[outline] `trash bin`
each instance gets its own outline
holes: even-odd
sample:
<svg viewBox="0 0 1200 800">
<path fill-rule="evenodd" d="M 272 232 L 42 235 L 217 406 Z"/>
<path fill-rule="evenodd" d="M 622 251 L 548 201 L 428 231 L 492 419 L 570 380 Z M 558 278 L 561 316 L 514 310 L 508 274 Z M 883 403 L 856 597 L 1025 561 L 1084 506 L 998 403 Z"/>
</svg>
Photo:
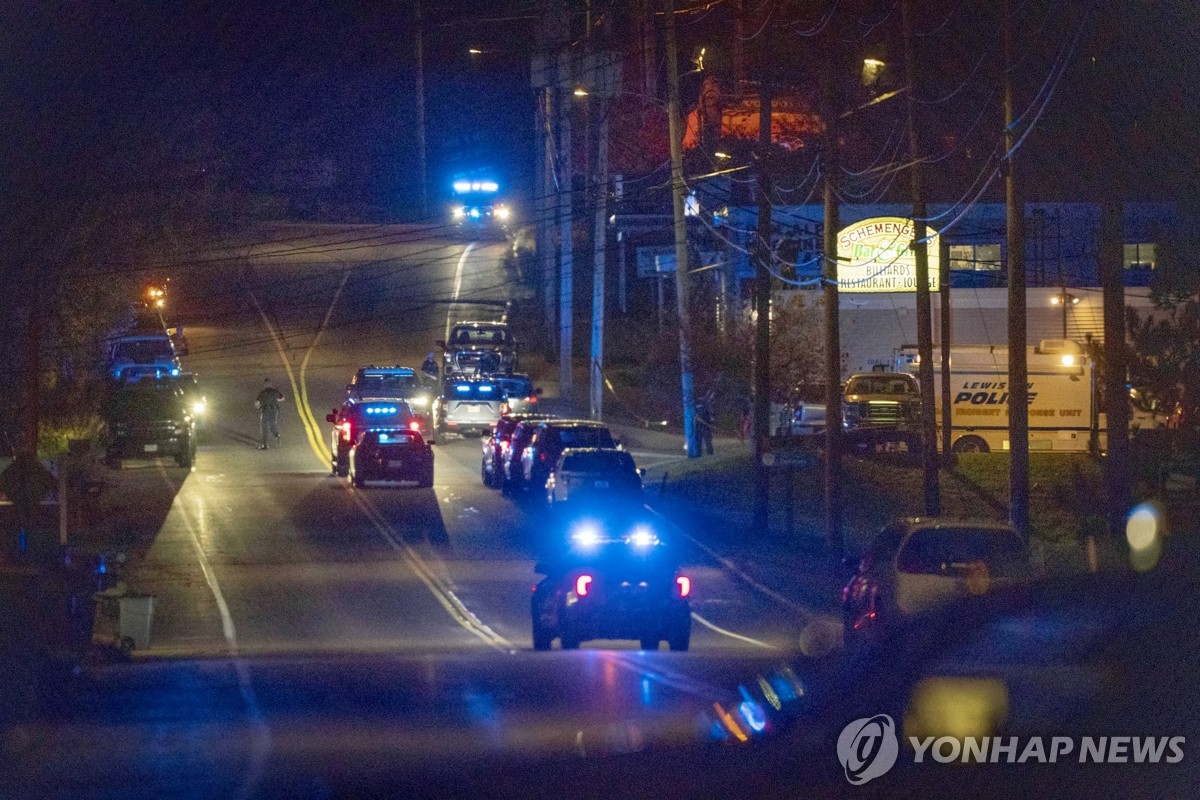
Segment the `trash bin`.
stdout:
<svg viewBox="0 0 1200 800">
<path fill-rule="evenodd" d="M 119 632 L 122 640 L 128 639 L 132 641 L 134 649 L 147 649 L 150 644 L 156 597 L 151 595 L 128 595 L 120 598 L 119 623 Z"/>
</svg>

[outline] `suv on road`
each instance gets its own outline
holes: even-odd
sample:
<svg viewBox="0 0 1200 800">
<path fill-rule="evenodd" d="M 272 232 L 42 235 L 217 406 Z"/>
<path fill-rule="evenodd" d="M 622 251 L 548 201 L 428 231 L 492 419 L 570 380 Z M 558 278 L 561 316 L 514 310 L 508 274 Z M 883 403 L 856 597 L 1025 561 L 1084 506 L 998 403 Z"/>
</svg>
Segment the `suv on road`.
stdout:
<svg viewBox="0 0 1200 800">
<path fill-rule="evenodd" d="M 547 480 L 553 472 L 563 451 L 569 448 L 591 448 L 616 449 L 618 444 L 607 427 L 601 423 L 587 420 L 553 420 L 539 423 L 529 444 L 521 454 L 524 486 L 537 493 L 545 490 Z"/>
<path fill-rule="evenodd" d="M 422 433 L 424 424 L 403 399 L 379 399 L 360 402 L 349 398 L 340 410 L 335 408 L 325 419 L 333 425 L 330 444 L 331 460 L 331 472 L 338 477 L 346 477 L 349 472 L 349 452 L 362 434 L 368 431 L 391 431 L 406 429 Z"/>
<path fill-rule="evenodd" d="M 503 390 L 495 381 L 474 379 L 448 379 L 443 385 L 443 392 L 434 405 L 434 427 L 439 433 L 452 431 L 464 435 L 483 435 L 490 432 L 492 428 L 508 410 Z"/>
<path fill-rule="evenodd" d="M 518 414 L 510 413 L 501 417 L 493 428 L 491 435 L 482 440 L 481 477 L 484 485 L 493 488 L 501 488 L 504 478 L 504 463 L 512 444 L 513 435 L 521 423 L 534 423 L 553 418 L 549 414 Z"/>
<path fill-rule="evenodd" d="M 642 650 L 656 650 L 664 638 L 672 651 L 687 651 L 690 641 L 692 580 L 680 570 L 678 559 L 672 549 L 659 540 L 653 521 L 644 514 L 619 515 L 573 522 L 566 546 L 534 567 L 536 571 L 547 576 L 534 586 L 531 601 L 532 637 L 534 650 L 549 650 L 556 637 L 564 650 L 579 648 L 580 643 L 594 639 L 638 639 Z"/>
<path fill-rule="evenodd" d="M 486 322 L 465 321 L 453 325 L 449 340 L 436 342 L 444 350 L 443 361 L 443 377 L 504 374 L 513 373 L 517 367 L 517 343 L 507 323 L 498 321 Z"/>
<path fill-rule="evenodd" d="M 645 471 L 638 469 L 632 456 L 624 450 L 593 448 L 568 448 L 562 452 L 554 469 L 546 481 L 547 500 L 549 504 L 566 503 L 576 504 L 590 502 L 617 505 L 627 504 L 637 506 L 642 504 L 642 477 Z"/>
<path fill-rule="evenodd" d="M 419 431 L 400 428 L 393 430 L 364 430 L 349 451 L 349 479 L 352 485 L 358 488 L 364 488 L 367 481 L 412 481 L 424 488 L 432 487 L 434 474 L 434 457 L 431 445 L 425 442 Z"/>
<path fill-rule="evenodd" d="M 173 457 L 179 466 L 190 467 L 194 462 L 196 451 L 196 434 L 194 418 L 187 407 L 183 394 L 172 382 L 146 377 L 135 383 L 115 384 L 106 409 L 107 437 L 105 460 L 110 467 L 119 468 L 123 459 L 154 459 L 162 457 Z"/>
<path fill-rule="evenodd" d="M 535 411 L 542 392 L 541 387 L 535 387 L 532 380 L 528 375 L 520 374 L 513 374 L 509 375 L 498 375 L 493 378 L 503 388 L 508 401 L 510 414 L 521 414 Z"/>
</svg>

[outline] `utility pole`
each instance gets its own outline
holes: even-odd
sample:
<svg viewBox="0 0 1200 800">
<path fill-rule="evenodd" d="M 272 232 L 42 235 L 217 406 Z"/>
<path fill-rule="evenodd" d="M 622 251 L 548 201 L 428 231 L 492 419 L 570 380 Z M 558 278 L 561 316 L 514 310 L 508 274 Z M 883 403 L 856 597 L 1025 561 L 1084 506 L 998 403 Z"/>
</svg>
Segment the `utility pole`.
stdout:
<svg viewBox="0 0 1200 800">
<path fill-rule="evenodd" d="M 945 237 L 939 236 L 940 298 L 940 317 L 941 429 L 941 452 L 944 462 L 950 465 L 952 456 L 951 444 L 952 436 L 952 394 L 950 365 L 951 355 L 952 324 L 949 244 Z"/>
<path fill-rule="evenodd" d="M 424 220 L 429 214 L 428 200 L 427 169 L 426 113 L 425 104 L 423 28 L 421 0 L 416 0 L 415 7 L 416 103 L 415 113 L 418 138 L 416 160 L 420 218 Z"/>
<path fill-rule="evenodd" d="M 1013 85 L 1012 74 L 1015 62 L 1011 0 L 1005 0 L 1003 7 L 1004 87 L 1005 158 L 1002 164 L 1005 176 L 1006 198 L 1006 237 L 1008 268 L 1008 327 L 1009 395 L 1008 401 L 1010 460 L 1009 480 L 1010 500 L 1010 522 L 1023 536 L 1028 537 L 1030 530 L 1027 337 L 1026 324 L 1027 309 L 1023 219 L 1024 215 L 1016 174 Z"/>
<path fill-rule="evenodd" d="M 593 241 L 593 281 L 590 392 L 590 415 L 593 420 L 603 419 L 603 361 L 606 289 L 608 162 L 608 121 L 609 103 L 608 96 L 611 89 L 608 85 L 609 63 L 597 64 L 597 74 L 604 85 L 595 91 L 598 113 L 594 128 L 596 137 L 595 180 L 594 184 L 595 202 Z M 605 62 L 611 57 L 605 51 L 602 55 Z"/>
<path fill-rule="evenodd" d="M 770 478 L 770 467 L 764 460 L 769 452 L 770 431 L 770 320 L 772 285 L 769 264 L 771 257 L 772 212 L 770 162 L 772 102 L 771 89 L 764 70 L 759 87 L 760 99 L 759 153 L 756 178 L 758 191 L 757 208 L 755 283 L 754 291 L 756 315 L 755 323 L 753 433 L 753 453 L 755 465 L 755 485 L 753 515 L 753 526 L 759 530 L 765 530 L 769 524 Z"/>
<path fill-rule="evenodd" d="M 823 227 L 823 286 L 826 401 L 825 440 L 825 456 L 822 475 L 824 527 L 828 543 L 835 549 L 843 549 L 841 518 L 842 416 L 840 331 L 838 277 L 837 236 L 840 225 L 838 199 L 836 192 L 836 127 L 838 114 L 835 108 L 833 61 L 837 49 L 836 27 L 831 19 L 827 24 L 825 38 L 825 57 L 822 62 L 822 111 L 826 127 L 821 159 L 824 210 Z"/>
<path fill-rule="evenodd" d="M 923 189 L 923 168 L 916 112 L 917 78 L 913 0 L 902 0 L 902 21 L 907 78 L 909 89 L 907 93 L 907 122 L 911 168 L 911 186 L 913 213 L 913 237 L 912 248 L 915 261 L 917 338 L 919 361 L 918 365 L 921 403 L 921 449 L 925 514 L 933 516 L 940 515 L 940 500 L 934 386 L 931 295 L 929 285 L 928 245 L 926 238 L 927 209 Z"/>
<path fill-rule="evenodd" d="M 676 288 L 680 343 L 681 388 L 684 422 L 684 432 L 688 459 L 700 456 L 694 404 L 688 305 L 688 251 L 684 193 L 686 189 L 683 172 L 682 129 L 679 94 L 679 79 L 674 0 L 664 0 L 665 12 L 666 51 L 668 86 L 668 116 L 670 143 L 671 173 L 676 259 Z"/>
<path fill-rule="evenodd" d="M 572 108 L 567 96 L 569 89 L 560 88 L 559 112 L 558 205 L 560 245 L 559 300 L 559 358 L 560 364 L 559 395 L 564 400 L 570 403 L 573 393 L 573 177 L 571 124 Z M 559 53 L 558 87 L 569 87 L 573 80 L 572 53 L 564 47 Z"/>
</svg>

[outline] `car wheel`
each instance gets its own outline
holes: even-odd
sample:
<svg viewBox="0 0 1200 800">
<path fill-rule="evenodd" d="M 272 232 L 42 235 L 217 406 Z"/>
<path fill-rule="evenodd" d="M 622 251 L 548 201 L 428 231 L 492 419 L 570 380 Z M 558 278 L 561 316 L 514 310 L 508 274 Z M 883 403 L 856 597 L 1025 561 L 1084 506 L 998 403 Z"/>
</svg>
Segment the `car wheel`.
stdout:
<svg viewBox="0 0 1200 800">
<path fill-rule="evenodd" d="M 977 436 L 964 436 L 956 441 L 952 447 L 953 452 L 958 453 L 986 453 L 990 451 L 986 441 Z"/>
<path fill-rule="evenodd" d="M 686 620 L 678 625 L 676 629 L 672 631 L 668 637 L 668 646 L 671 651 L 682 652 L 686 652 L 689 648 L 690 644 L 691 620 L 690 615 Z"/>
<path fill-rule="evenodd" d="M 552 632 L 547 630 L 535 619 L 532 626 L 532 631 L 533 649 L 536 651 L 550 651 L 554 637 Z"/>
<path fill-rule="evenodd" d="M 659 648 L 660 640 L 655 636 L 643 636 L 640 640 L 640 649 L 644 651 L 657 651 Z"/>
</svg>

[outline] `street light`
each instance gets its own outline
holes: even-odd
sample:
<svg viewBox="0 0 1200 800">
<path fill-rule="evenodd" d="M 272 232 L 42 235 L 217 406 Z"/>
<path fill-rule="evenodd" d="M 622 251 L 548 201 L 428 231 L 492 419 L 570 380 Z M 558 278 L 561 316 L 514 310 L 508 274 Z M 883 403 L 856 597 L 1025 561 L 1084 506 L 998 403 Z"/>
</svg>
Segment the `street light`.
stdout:
<svg viewBox="0 0 1200 800">
<path fill-rule="evenodd" d="M 1065 340 L 1068 336 L 1068 309 L 1079 302 L 1079 298 L 1067 292 L 1064 288 L 1059 294 L 1051 296 L 1050 303 L 1053 306 L 1062 306 L 1062 338 Z"/>
</svg>

